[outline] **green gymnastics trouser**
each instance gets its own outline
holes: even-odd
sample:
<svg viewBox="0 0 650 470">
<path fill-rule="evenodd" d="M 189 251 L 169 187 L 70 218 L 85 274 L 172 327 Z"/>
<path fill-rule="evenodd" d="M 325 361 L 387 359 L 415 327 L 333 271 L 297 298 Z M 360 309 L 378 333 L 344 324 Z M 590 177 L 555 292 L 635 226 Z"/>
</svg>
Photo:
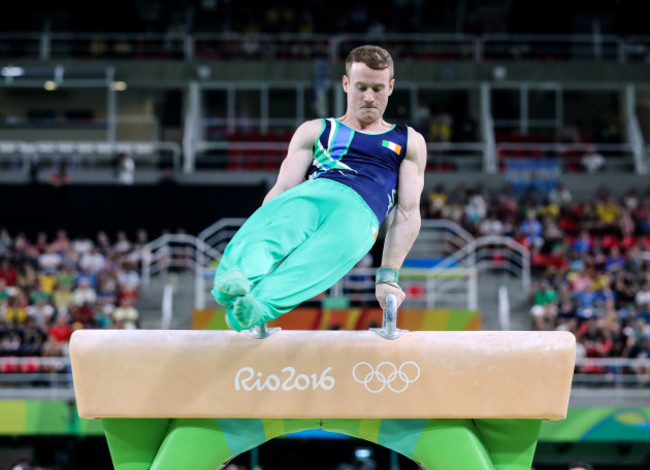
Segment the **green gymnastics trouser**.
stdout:
<svg viewBox="0 0 650 470">
<path fill-rule="evenodd" d="M 270 321 L 291 310 L 301 303 L 325 291 L 344 276 L 373 247 L 379 227 L 377 217 L 357 192 L 342 183 L 322 178 L 306 181 L 278 195 L 255 211 L 237 232 L 227 246 L 215 274 L 215 285 L 222 274 L 231 269 L 239 269 L 251 284 L 251 295 L 264 306 L 261 322 Z M 230 308 L 226 310 L 230 325 L 237 325 Z M 212 294 L 216 297 L 214 288 Z"/>
</svg>

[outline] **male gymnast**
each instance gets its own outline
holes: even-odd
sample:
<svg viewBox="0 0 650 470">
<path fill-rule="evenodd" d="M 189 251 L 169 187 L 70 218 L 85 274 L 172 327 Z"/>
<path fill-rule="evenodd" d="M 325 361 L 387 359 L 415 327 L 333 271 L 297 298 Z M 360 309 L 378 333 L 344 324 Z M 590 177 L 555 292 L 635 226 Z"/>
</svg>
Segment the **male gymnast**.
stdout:
<svg viewBox="0 0 650 470">
<path fill-rule="evenodd" d="M 226 321 L 231 328 L 240 331 L 272 320 L 328 289 L 352 268 L 374 245 L 381 224 L 395 205 L 395 212 L 385 238 L 381 266 L 376 273 L 376 296 L 383 309 L 387 294 L 396 295 L 398 307 L 406 296 L 397 283 L 399 271 L 420 230 L 420 199 L 423 189 L 427 152 L 423 136 L 409 126 L 391 124 L 382 119 L 395 82 L 393 59 L 385 49 L 372 45 L 365 45 L 354 49 L 347 55 L 342 85 L 347 97 L 347 108 L 343 117 L 311 120 L 300 125 L 294 134 L 274 185 L 266 196 L 263 203 L 240 228 L 227 246 L 216 272 L 212 294 L 218 303 L 226 307 Z"/>
</svg>

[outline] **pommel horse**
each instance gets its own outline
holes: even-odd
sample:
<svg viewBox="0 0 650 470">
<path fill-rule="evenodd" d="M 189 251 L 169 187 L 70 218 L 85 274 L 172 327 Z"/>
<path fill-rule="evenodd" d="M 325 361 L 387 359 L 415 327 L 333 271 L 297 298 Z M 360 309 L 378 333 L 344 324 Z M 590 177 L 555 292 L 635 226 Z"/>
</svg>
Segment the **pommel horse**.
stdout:
<svg viewBox="0 0 650 470">
<path fill-rule="evenodd" d="M 276 437 L 312 428 L 363 438 L 393 450 L 420 464 L 425 470 L 530 470 L 542 421 L 564 419 L 567 412 L 575 359 L 575 337 L 567 332 L 480 331 L 408 332 L 397 328 L 397 312 L 394 299 L 390 299 L 382 327 L 368 331 L 281 331 L 259 327 L 250 332 L 166 330 L 78 330 L 71 336 L 70 349 L 73 378 L 79 416 L 88 419 L 101 419 L 115 470 L 211 470 L 223 468 L 232 458 Z"/>
</svg>

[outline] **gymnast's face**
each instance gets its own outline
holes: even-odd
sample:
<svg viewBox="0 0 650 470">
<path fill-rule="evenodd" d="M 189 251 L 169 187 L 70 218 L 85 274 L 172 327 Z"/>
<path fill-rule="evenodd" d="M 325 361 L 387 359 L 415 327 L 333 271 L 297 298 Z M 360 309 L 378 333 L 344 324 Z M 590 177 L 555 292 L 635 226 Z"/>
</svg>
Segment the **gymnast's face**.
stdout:
<svg viewBox="0 0 650 470">
<path fill-rule="evenodd" d="M 347 94 L 347 115 L 356 119 L 362 123 L 371 123 L 382 118 L 388 102 L 388 98 L 393 91 L 394 81 L 391 77 L 391 69 L 377 70 L 372 69 L 360 62 L 355 62 L 348 69 L 348 74 L 343 76 L 343 86 L 344 90 Z"/>
</svg>

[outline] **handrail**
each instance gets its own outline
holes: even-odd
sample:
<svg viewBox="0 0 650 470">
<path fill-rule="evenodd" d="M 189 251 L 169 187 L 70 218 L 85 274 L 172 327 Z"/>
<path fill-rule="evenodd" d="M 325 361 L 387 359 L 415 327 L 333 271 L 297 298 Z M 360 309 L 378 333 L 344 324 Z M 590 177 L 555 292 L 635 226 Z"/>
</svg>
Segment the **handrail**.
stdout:
<svg viewBox="0 0 650 470">
<path fill-rule="evenodd" d="M 213 237 L 217 236 L 220 231 L 228 227 L 238 227 L 242 225 L 246 220 L 246 218 L 222 218 L 210 225 L 200 232 L 197 236 L 198 239 L 203 241 L 209 246 L 213 247 L 218 245 L 214 241 Z M 223 240 L 218 239 L 219 242 Z"/>
<path fill-rule="evenodd" d="M 157 152 L 164 151 L 171 152 L 174 169 L 180 169 L 181 161 L 181 148 L 176 142 L 166 141 L 120 141 L 116 142 L 98 141 L 38 141 L 0 140 L 0 160 L 4 154 L 14 157 L 18 153 L 27 164 L 33 157 L 56 155 L 73 155 L 78 158 L 82 159 L 97 160 L 99 156 L 110 157 L 120 152 L 124 152 L 137 160 L 144 156 L 149 156 Z M 28 165 L 24 165 L 26 170 Z"/>
<path fill-rule="evenodd" d="M 503 246 L 517 253 L 521 256 L 522 262 L 520 267 L 522 279 L 522 288 L 527 292 L 530 288 L 531 281 L 530 272 L 530 251 L 523 245 L 512 238 L 501 236 L 487 236 L 474 239 L 464 246 L 443 260 L 435 266 L 427 270 L 428 275 L 433 276 L 439 275 L 445 270 L 459 265 L 464 266 L 468 264 L 463 261 L 472 257 L 476 257 L 479 250 L 487 246 Z M 486 267 L 495 267 L 504 268 L 503 264 L 496 262 L 476 263 L 474 258 L 469 267 L 475 266 L 480 269 Z"/>
<path fill-rule="evenodd" d="M 122 58 L 187 60 L 205 58 L 244 60 L 248 58 L 301 60 L 326 55 L 331 62 L 339 60 L 353 44 L 370 40 L 390 47 L 394 45 L 397 58 L 416 58 L 420 60 L 457 60 L 481 62 L 494 59 L 531 60 L 564 60 L 576 58 L 601 61 L 628 62 L 644 61 L 650 40 L 645 36 L 630 36 L 591 34 L 477 34 L 388 33 L 377 35 L 343 33 L 332 35 L 322 34 L 280 33 L 276 34 L 216 33 L 198 32 L 189 34 L 172 32 L 160 33 L 141 32 L 137 33 L 103 32 L 83 33 L 42 31 L 44 32 L 2 33 L 0 39 L 7 46 L 1 51 L 11 51 L 11 57 L 46 60 L 70 57 L 83 60 L 109 59 Z M 122 48 L 114 48 L 117 43 Z"/>
<path fill-rule="evenodd" d="M 194 248 L 192 258 L 181 263 L 182 266 L 192 269 L 198 275 L 202 274 L 204 259 L 215 259 L 220 257 L 220 253 L 216 250 L 204 242 L 193 235 L 187 234 L 165 234 L 149 242 L 142 247 L 142 262 L 141 273 L 143 285 L 148 285 L 152 276 L 165 269 L 171 266 L 177 266 L 173 259 L 174 251 L 170 248 L 170 244 L 188 245 Z M 162 256 L 157 256 L 159 250 L 163 250 Z M 176 249 L 182 250 L 185 248 L 181 247 Z"/>
</svg>

